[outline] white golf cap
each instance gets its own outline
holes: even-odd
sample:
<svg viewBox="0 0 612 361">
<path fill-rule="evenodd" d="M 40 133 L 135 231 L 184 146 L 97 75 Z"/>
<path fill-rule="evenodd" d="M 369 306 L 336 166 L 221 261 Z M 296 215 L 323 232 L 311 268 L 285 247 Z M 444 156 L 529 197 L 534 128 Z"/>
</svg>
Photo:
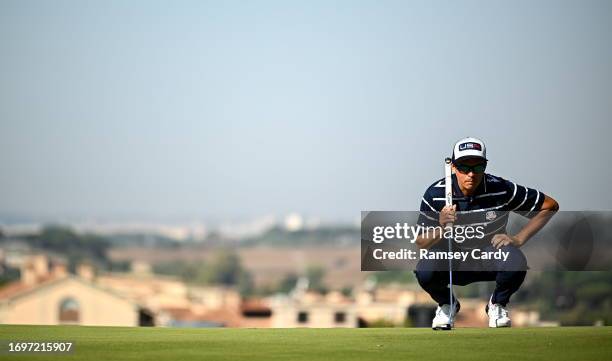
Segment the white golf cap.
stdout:
<svg viewBox="0 0 612 361">
<path fill-rule="evenodd" d="M 487 160 L 486 155 L 486 149 L 485 145 L 483 141 L 479 139 L 471 137 L 467 137 L 456 142 L 454 147 L 453 154 L 452 158 L 453 162 L 457 161 L 461 159 L 474 158 L 479 158 Z"/>
</svg>

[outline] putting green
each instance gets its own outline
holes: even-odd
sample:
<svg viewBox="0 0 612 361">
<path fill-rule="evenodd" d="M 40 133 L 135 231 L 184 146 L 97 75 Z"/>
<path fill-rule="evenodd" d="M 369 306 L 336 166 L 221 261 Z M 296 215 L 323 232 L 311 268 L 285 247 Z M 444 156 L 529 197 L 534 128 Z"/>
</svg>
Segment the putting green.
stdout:
<svg viewBox="0 0 612 361">
<path fill-rule="evenodd" d="M 74 349 L 71 355 L 19 354 L 0 354 L 0 360 L 57 360 L 67 358 L 71 360 L 211 360 L 378 360 L 505 360 L 612 360 L 612 327 L 519 328 L 511 329 L 486 329 L 468 328 L 449 331 L 433 331 L 429 329 L 402 328 L 384 329 L 194 329 L 61 326 L 28 326 L 2 325 L 0 329 L 0 340 L 6 341 L 74 341 Z"/>
</svg>

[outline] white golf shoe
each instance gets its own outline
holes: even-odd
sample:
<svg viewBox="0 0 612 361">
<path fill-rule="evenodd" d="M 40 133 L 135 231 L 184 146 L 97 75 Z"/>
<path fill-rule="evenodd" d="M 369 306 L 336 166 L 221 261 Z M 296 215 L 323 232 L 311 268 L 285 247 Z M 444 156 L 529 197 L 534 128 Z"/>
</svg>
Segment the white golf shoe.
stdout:
<svg viewBox="0 0 612 361">
<path fill-rule="evenodd" d="M 488 315 L 489 319 L 489 327 L 492 328 L 507 327 L 511 327 L 511 321 L 509 315 L 509 311 L 503 306 L 499 304 L 492 304 L 491 299 L 486 307 L 486 311 Z"/>
<path fill-rule="evenodd" d="M 460 309 L 460 305 L 458 302 L 454 302 L 455 310 L 454 309 L 452 320 L 450 313 L 450 305 L 446 304 L 437 307 L 435 315 L 432 322 L 432 329 L 437 330 L 451 330 L 454 326 L 454 318 L 457 313 Z"/>
</svg>

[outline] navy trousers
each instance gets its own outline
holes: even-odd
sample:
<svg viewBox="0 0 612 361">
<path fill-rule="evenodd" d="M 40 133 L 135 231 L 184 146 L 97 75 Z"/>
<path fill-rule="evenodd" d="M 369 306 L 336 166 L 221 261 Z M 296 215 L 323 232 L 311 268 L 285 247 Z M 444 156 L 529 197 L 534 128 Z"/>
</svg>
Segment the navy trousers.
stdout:
<svg viewBox="0 0 612 361">
<path fill-rule="evenodd" d="M 509 301 L 511 296 L 520 288 L 526 275 L 527 264 L 524 254 L 517 248 L 513 246 L 503 246 L 502 250 L 509 253 L 506 261 L 498 260 L 490 260 L 482 261 L 476 265 L 472 264 L 468 267 L 457 260 L 453 260 L 453 284 L 462 286 L 481 281 L 496 281 L 496 287 L 492 296 L 492 302 L 505 306 Z M 421 287 L 440 305 L 450 304 L 448 266 L 443 267 L 442 262 L 448 265 L 448 260 L 435 260 L 421 259 L 418 263 L 415 271 L 416 277 Z M 496 251 L 491 245 L 483 249 L 483 251 Z"/>
</svg>

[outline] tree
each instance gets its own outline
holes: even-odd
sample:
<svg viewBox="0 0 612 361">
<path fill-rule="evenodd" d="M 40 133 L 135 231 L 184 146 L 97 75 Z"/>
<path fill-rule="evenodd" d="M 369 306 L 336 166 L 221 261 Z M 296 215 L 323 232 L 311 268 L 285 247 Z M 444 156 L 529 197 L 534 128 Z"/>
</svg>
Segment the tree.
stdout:
<svg viewBox="0 0 612 361">
<path fill-rule="evenodd" d="M 277 291 L 281 293 L 288 294 L 294 289 L 296 285 L 298 280 L 298 276 L 297 275 L 293 273 L 289 273 L 284 276 L 280 282 L 279 282 Z"/>
<path fill-rule="evenodd" d="M 317 265 L 318 266 L 309 266 L 306 271 L 306 276 L 309 282 L 309 289 L 323 293 L 327 292 L 327 289 L 324 283 L 325 270 L 321 267 Z"/>
<path fill-rule="evenodd" d="M 98 265 L 108 265 L 107 253 L 110 243 L 106 238 L 90 234 L 79 234 L 75 232 L 70 228 L 57 225 L 50 225 L 44 227 L 39 234 L 35 234 L 23 237 L 23 240 L 33 247 L 46 251 L 50 251 L 64 255 L 68 260 L 70 269 L 74 270 L 75 265 L 84 260 L 89 260 Z"/>
<path fill-rule="evenodd" d="M 196 278 L 199 283 L 212 284 L 237 287 L 242 294 L 250 294 L 253 290 L 253 281 L 251 275 L 243 268 L 239 257 L 234 251 L 227 249 L 221 249 L 215 256 L 213 260 L 210 264 L 206 265 L 200 269 Z"/>
</svg>

